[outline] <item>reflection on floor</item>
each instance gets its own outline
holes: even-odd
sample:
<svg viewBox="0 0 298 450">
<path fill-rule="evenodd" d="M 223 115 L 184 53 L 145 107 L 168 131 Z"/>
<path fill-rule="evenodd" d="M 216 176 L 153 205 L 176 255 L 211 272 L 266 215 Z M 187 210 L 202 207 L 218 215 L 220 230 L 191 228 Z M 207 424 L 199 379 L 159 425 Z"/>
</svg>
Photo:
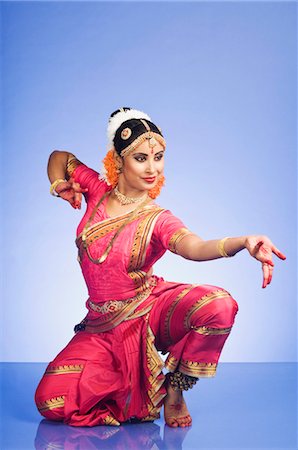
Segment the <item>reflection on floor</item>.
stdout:
<svg viewBox="0 0 298 450">
<path fill-rule="evenodd" d="M 83 450 L 108 449 L 176 450 L 233 449 L 270 449 L 297 450 L 297 437 L 296 433 L 297 421 L 297 365 L 293 363 L 221 363 L 218 368 L 216 378 L 201 379 L 192 391 L 188 391 L 185 396 L 193 419 L 193 426 L 188 429 L 172 429 L 164 425 L 163 417 L 154 423 L 130 424 L 114 427 L 73 428 L 59 423 L 43 420 L 35 408 L 33 401 L 34 391 L 46 365 L 42 363 L 1 363 L 2 396 L 1 415 L 2 428 L 0 448 L 4 450 L 51 449 Z"/>
</svg>

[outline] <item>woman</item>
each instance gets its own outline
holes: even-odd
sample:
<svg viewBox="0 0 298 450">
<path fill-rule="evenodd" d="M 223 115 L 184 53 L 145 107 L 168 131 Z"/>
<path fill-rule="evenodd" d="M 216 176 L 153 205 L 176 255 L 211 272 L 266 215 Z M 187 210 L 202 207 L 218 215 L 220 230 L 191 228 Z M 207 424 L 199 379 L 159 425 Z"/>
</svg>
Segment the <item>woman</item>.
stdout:
<svg viewBox="0 0 298 450">
<path fill-rule="evenodd" d="M 163 209 L 154 202 L 164 182 L 164 156 L 166 145 L 161 131 L 144 112 L 128 108 L 122 108 L 111 115 L 108 126 L 109 150 L 104 160 L 104 175 L 99 177 L 97 172 L 85 166 L 71 153 L 56 150 L 51 154 L 48 165 L 48 173 L 51 184 L 50 192 L 69 202 L 73 208 L 80 208 L 83 193 L 87 204 L 87 210 L 77 229 L 78 260 L 88 288 L 87 315 L 75 329 L 76 335 L 48 366 L 36 392 L 35 400 L 39 410 L 47 419 L 60 420 L 72 426 L 118 425 L 127 421 L 151 421 L 159 417 L 159 412 L 163 404 L 166 423 L 172 427 L 185 427 L 192 423 L 182 392 L 191 388 L 200 377 L 214 377 L 221 350 L 230 332 L 238 309 L 237 303 L 228 292 L 220 287 L 169 282 L 152 274 L 152 265 L 168 250 L 193 261 L 203 261 L 224 257 L 230 257 L 245 249 L 262 264 L 264 289 L 271 282 L 273 269 L 272 252 L 282 259 L 286 258 L 266 236 L 246 236 L 204 241 L 186 228 L 184 224 L 168 210 Z M 164 364 L 157 351 L 168 355 Z M 165 377 L 162 371 L 164 365 L 169 371 Z"/>
</svg>

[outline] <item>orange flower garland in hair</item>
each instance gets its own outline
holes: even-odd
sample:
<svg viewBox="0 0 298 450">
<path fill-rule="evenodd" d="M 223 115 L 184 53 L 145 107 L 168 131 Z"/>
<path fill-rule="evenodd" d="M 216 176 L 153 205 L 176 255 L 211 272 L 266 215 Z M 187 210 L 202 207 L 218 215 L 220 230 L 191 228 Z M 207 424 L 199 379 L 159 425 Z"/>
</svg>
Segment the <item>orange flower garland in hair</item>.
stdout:
<svg viewBox="0 0 298 450">
<path fill-rule="evenodd" d="M 119 174 L 117 168 L 116 161 L 114 155 L 115 150 L 112 147 L 107 153 L 103 161 L 105 172 L 104 176 L 109 184 L 114 188 L 118 184 Z M 148 191 L 149 197 L 153 199 L 157 198 L 160 194 L 161 190 L 165 183 L 165 178 L 162 174 L 159 178 L 157 183 L 155 187 Z"/>
<path fill-rule="evenodd" d="M 105 172 L 104 176 L 105 176 L 107 183 L 112 186 L 113 189 L 116 185 L 117 185 L 119 176 L 118 171 L 117 173 L 116 161 L 114 157 L 114 149 L 110 149 L 107 153 L 103 161 Z"/>
</svg>

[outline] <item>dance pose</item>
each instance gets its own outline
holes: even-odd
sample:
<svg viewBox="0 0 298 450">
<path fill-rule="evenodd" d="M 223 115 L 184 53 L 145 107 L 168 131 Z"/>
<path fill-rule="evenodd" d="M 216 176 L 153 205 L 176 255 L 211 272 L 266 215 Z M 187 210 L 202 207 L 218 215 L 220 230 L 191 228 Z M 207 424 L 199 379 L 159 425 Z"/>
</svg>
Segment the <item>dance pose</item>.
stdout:
<svg viewBox="0 0 298 450">
<path fill-rule="evenodd" d="M 104 159 L 104 169 L 102 175 L 88 167 L 69 152 L 55 150 L 50 156 L 48 166 L 51 193 L 69 202 L 73 208 L 80 208 L 83 194 L 87 204 L 87 209 L 77 229 L 78 260 L 88 288 L 87 315 L 75 328 L 75 335 L 63 350 L 49 364 L 37 388 L 35 399 L 40 413 L 47 418 L 62 421 L 73 426 L 117 425 L 129 421 L 152 421 L 158 418 L 163 404 L 166 423 L 172 427 L 185 427 L 191 425 L 191 418 L 182 392 L 192 387 L 200 377 L 214 377 L 222 349 L 233 325 L 238 306 L 231 294 L 219 286 L 170 282 L 153 274 L 152 266 L 168 250 L 182 257 L 195 261 L 203 261 L 232 256 L 244 249 L 261 263 L 263 274 L 263 288 L 270 284 L 274 265 L 272 258 L 273 253 L 282 259 L 286 258 L 265 235 L 233 237 L 204 241 L 185 226 L 181 220 L 154 202 L 164 183 L 164 157 L 166 145 L 161 129 L 153 123 L 147 114 L 131 108 L 120 108 L 110 116 L 108 127 L 109 150 Z M 164 363 L 158 351 L 168 355 Z"/>
</svg>

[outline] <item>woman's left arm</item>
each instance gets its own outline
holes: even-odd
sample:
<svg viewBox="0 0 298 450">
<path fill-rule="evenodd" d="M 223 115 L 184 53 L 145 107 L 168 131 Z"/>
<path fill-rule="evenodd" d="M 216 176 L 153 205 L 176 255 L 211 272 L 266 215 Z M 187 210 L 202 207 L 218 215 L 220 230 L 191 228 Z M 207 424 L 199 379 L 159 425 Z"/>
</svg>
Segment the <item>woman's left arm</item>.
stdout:
<svg viewBox="0 0 298 450">
<path fill-rule="evenodd" d="M 267 236 L 261 235 L 253 235 L 237 237 L 232 237 L 221 239 L 209 240 L 205 241 L 196 235 L 194 234 L 188 234 L 176 244 L 176 253 L 187 259 L 198 261 L 203 261 L 216 259 L 225 256 L 233 256 L 240 251 L 246 248 L 252 257 L 258 260 L 262 263 L 263 277 L 263 288 L 270 284 L 272 277 L 274 264 L 273 261 L 273 253 L 281 259 L 286 259 L 286 256 L 279 250 L 275 246 Z"/>
</svg>

